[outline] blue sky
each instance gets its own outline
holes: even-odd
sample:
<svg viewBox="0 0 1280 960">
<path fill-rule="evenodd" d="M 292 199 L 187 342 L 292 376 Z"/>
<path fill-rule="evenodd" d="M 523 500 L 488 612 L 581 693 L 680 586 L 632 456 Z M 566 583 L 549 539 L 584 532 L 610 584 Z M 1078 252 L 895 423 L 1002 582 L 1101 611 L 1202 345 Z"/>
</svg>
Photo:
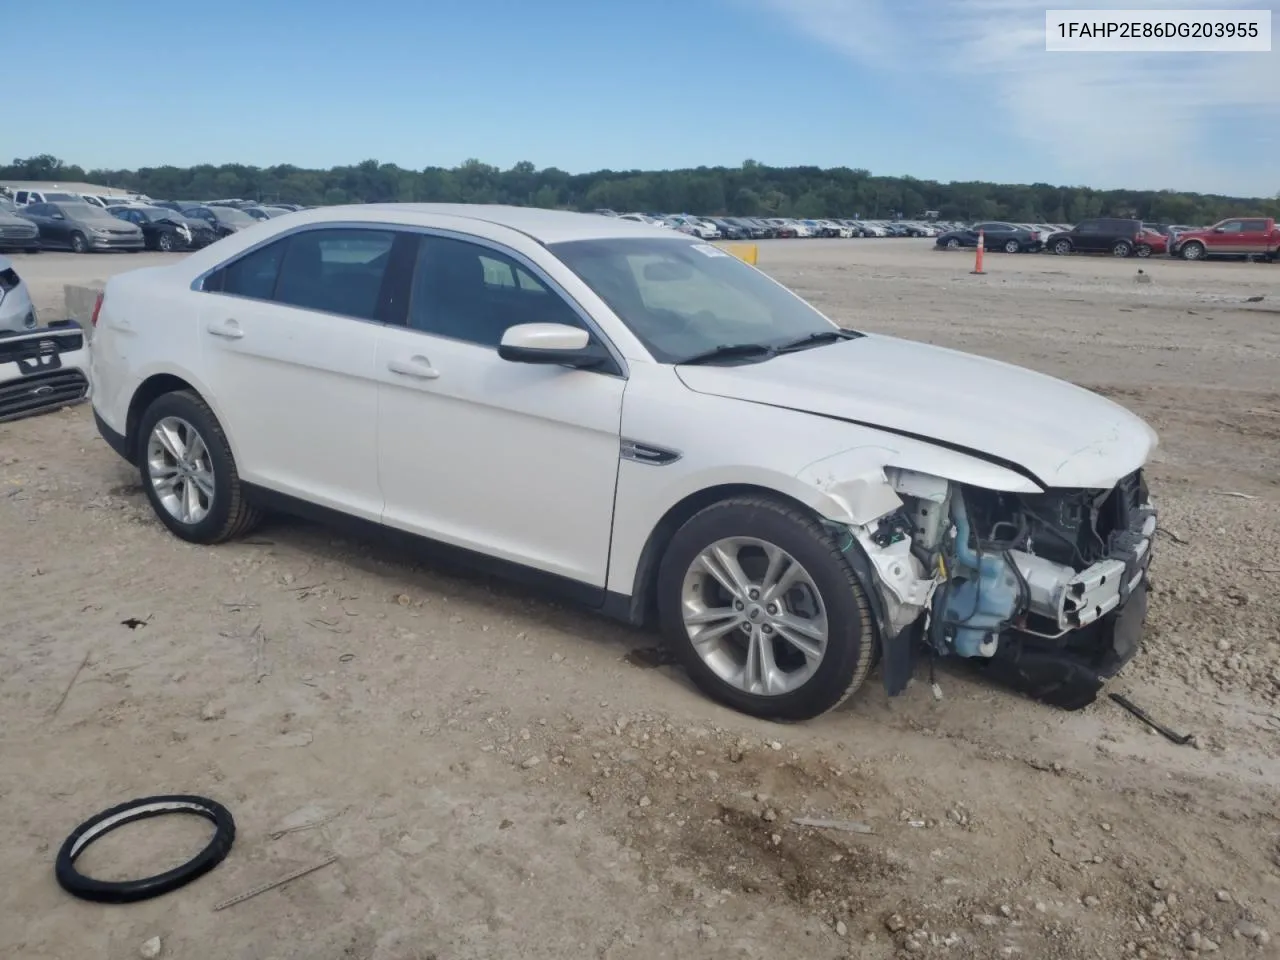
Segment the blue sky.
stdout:
<svg viewBox="0 0 1280 960">
<path fill-rule="evenodd" d="M 737 164 L 748 157 L 767 164 L 863 167 L 888 176 L 1186 189 L 1268 196 L 1280 191 L 1280 54 L 1081 54 L 1044 52 L 1044 5 L 1022 0 L 448 0 L 217 0 L 130 0 L 106 6 L 81 0 L 11 5 L 5 24 L 5 58 L 9 112 L 0 147 L 5 157 L 49 153 L 86 167 L 237 162 L 325 167 L 373 158 L 406 166 L 455 165 L 471 156 L 506 168 L 520 159 L 573 171 Z M 1122 7 L 1277 8 L 1254 0 L 1128 0 Z M 1101 1 L 1053 0 L 1053 8 L 1122 6 Z"/>
</svg>

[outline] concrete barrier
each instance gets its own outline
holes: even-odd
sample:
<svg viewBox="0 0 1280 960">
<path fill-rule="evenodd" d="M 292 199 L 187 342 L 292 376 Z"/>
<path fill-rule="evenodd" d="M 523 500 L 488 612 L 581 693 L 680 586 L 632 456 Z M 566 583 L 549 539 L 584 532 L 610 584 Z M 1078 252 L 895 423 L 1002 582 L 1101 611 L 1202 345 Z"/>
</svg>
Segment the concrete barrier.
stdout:
<svg viewBox="0 0 1280 960">
<path fill-rule="evenodd" d="M 92 313 L 98 296 L 105 286 L 105 281 L 92 281 L 86 284 L 64 284 L 65 317 L 77 321 L 84 330 L 87 339 L 92 339 Z"/>
</svg>

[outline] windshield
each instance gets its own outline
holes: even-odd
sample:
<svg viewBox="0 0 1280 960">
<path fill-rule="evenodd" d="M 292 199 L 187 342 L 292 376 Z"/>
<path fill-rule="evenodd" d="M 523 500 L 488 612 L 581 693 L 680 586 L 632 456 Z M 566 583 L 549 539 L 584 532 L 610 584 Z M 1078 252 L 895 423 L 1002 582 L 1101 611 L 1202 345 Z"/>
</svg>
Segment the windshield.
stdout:
<svg viewBox="0 0 1280 960">
<path fill-rule="evenodd" d="M 661 363 L 678 363 L 725 345 L 754 344 L 779 346 L 816 333 L 828 333 L 838 328 L 797 296 L 737 258 L 712 245 L 658 237 L 576 241 L 551 244 L 548 249 L 580 277 L 613 310 Z"/>
<path fill-rule="evenodd" d="M 240 225 L 251 224 L 256 222 L 255 218 L 236 208 L 217 206 L 219 207 L 209 207 L 216 219 L 222 222 Z"/>
<path fill-rule="evenodd" d="M 59 208 L 69 219 L 82 220 L 115 220 L 116 218 L 101 207 L 80 201 L 82 202 L 67 202 L 59 203 Z"/>
</svg>

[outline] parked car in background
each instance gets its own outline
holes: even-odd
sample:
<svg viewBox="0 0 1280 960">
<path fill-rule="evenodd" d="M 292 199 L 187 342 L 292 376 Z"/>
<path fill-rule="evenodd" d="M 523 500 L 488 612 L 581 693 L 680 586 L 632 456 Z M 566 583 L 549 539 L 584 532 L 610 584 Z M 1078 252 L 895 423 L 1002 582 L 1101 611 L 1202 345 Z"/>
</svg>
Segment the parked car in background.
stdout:
<svg viewBox="0 0 1280 960">
<path fill-rule="evenodd" d="M 707 222 L 715 226 L 723 238 L 731 240 L 740 240 L 749 239 L 751 235 L 749 230 L 737 223 L 733 222 L 726 218 L 708 218 Z"/>
<path fill-rule="evenodd" d="M 166 208 L 137 206 L 111 206 L 107 211 L 119 219 L 136 225 L 142 232 L 146 248 L 166 252 L 188 249 L 195 245 L 192 231 L 184 216 Z"/>
<path fill-rule="evenodd" d="M 0 424 L 58 409 L 86 400 L 90 385 L 87 375 L 88 361 L 84 331 L 75 320 L 51 321 L 47 326 L 8 331 L 0 330 Z"/>
<path fill-rule="evenodd" d="M 19 275 L 13 262 L 9 258 L 0 256 L 0 333 L 31 330 L 37 327 L 37 316 L 27 286 Z"/>
<path fill-rule="evenodd" d="M 20 207 L 38 203 L 69 202 L 82 202 L 80 195 L 62 191 L 50 191 L 16 190 L 13 196 L 14 203 Z"/>
<path fill-rule="evenodd" d="M 1021 226 L 1005 222 L 987 221 L 975 224 L 971 227 L 945 232 L 937 237 L 935 246 L 942 249 L 977 248 L 980 230 L 982 235 L 985 249 L 1010 253 L 1037 251 L 1041 245 L 1039 233 Z"/>
<path fill-rule="evenodd" d="M 23 216 L 30 218 L 39 228 L 41 247 L 45 249 L 66 249 L 76 253 L 117 251 L 136 252 L 144 248 L 143 233 L 137 225 L 125 222 L 113 216 L 104 209 L 81 201 L 30 204 L 23 210 Z"/>
<path fill-rule="evenodd" d="M 40 248 L 39 229 L 33 221 L 19 214 L 19 208 L 8 198 L 0 198 L 0 250 L 19 250 L 31 253 L 38 252 Z"/>
<path fill-rule="evenodd" d="M 1229 218 L 1207 228 L 1178 233 L 1172 253 L 1187 260 L 1199 260 L 1217 257 L 1256 257 L 1275 260 L 1280 253 L 1280 231 L 1274 218 Z"/>
<path fill-rule="evenodd" d="M 199 204 L 184 207 L 181 212 L 186 216 L 201 219 L 209 223 L 219 237 L 227 236 L 258 222 L 254 217 L 236 207 L 224 205 L 208 205 Z"/>
<path fill-rule="evenodd" d="M 1109 253 L 1114 256 L 1125 257 L 1135 254 L 1139 243 L 1143 242 L 1143 224 L 1141 220 L 1129 218 L 1093 218 L 1080 221 L 1071 230 L 1052 234 L 1046 239 L 1045 247 L 1054 254 L 1063 255 L 1075 252 L 1086 253 Z"/>
<path fill-rule="evenodd" d="M 1135 255 L 1142 258 L 1158 255 L 1163 255 L 1167 253 L 1169 248 L 1169 237 L 1157 230 L 1149 226 L 1144 226 L 1134 249 Z"/>
</svg>

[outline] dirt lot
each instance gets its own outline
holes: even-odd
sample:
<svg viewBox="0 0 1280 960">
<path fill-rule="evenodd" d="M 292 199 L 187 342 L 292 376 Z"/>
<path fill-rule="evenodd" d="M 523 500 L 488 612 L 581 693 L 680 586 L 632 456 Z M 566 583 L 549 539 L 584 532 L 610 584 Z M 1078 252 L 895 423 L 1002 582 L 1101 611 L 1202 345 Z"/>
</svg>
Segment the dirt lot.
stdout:
<svg viewBox="0 0 1280 960">
<path fill-rule="evenodd" d="M 509 586 L 433 566 L 296 521 L 274 521 L 246 542 L 208 550 L 181 544 L 156 523 L 133 475 L 97 437 L 86 407 L 0 427 L 0 810 L 0 955 L 25 960 L 132 957 L 156 935 L 166 956 L 236 960 L 410 960 L 470 958 L 864 957 L 1274 957 L 1280 912 L 1280 266 L 991 255 L 986 277 L 969 276 L 970 256 L 932 252 L 927 241 L 785 241 L 763 246 L 760 264 L 846 324 L 953 346 L 1037 368 L 1102 391 L 1149 418 L 1163 439 L 1151 476 L 1168 533 L 1159 543 L 1148 639 L 1140 656 L 1113 685 L 1196 741 L 1175 747 L 1106 700 L 1072 715 L 1022 700 L 956 670 L 938 671 L 944 699 L 934 702 L 924 671 L 903 697 L 888 701 L 875 678 L 846 708 L 806 726 L 764 724 L 713 706 L 650 652 L 657 640 Z M 51 862 L 65 834 L 84 818 L 115 802 L 158 792 L 207 793 L 231 807 L 240 830 L 232 856 L 210 876 L 170 896 L 134 906 L 99 907 L 72 900 L 55 886 Z M 186 858 L 206 837 L 202 827 L 163 819 L 121 830 L 85 854 L 84 867 L 108 878 L 139 874 Z M 63 284 L 154 262 L 154 257 L 43 255 L 16 259 L 48 318 Z M 218 913 L 212 905 L 333 854 L 339 859 L 318 872 Z M 858 820 L 870 834 L 796 826 L 801 816 Z"/>
</svg>

